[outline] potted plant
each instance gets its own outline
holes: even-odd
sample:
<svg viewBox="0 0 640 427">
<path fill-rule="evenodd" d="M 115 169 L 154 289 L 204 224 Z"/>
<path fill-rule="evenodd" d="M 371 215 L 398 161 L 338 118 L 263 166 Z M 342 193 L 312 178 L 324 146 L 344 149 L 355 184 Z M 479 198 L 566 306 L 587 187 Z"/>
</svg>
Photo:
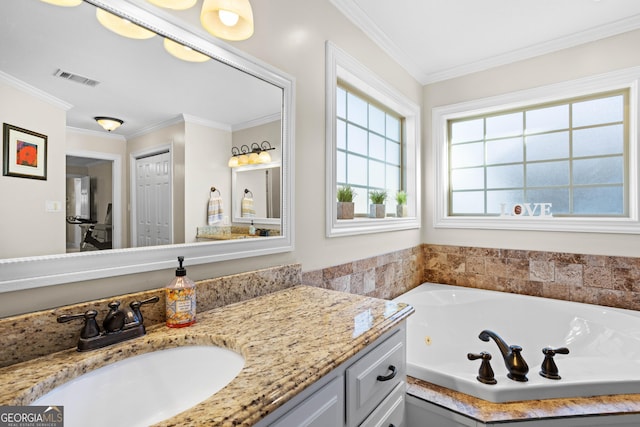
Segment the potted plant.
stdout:
<svg viewBox="0 0 640 427">
<path fill-rule="evenodd" d="M 354 219 L 354 207 L 353 198 L 357 195 L 351 186 L 346 185 L 338 188 L 337 195 L 338 202 L 337 203 L 337 219 Z"/>
<path fill-rule="evenodd" d="M 384 218 L 386 213 L 385 210 L 386 208 L 384 203 L 387 197 L 387 193 L 386 190 L 372 190 L 369 196 L 371 201 L 370 210 L 369 216 L 373 218 Z"/>
<path fill-rule="evenodd" d="M 397 204 L 396 209 L 396 213 L 397 217 L 404 217 L 408 216 L 407 198 L 407 194 L 404 190 L 399 190 L 396 194 L 396 200 Z"/>
</svg>

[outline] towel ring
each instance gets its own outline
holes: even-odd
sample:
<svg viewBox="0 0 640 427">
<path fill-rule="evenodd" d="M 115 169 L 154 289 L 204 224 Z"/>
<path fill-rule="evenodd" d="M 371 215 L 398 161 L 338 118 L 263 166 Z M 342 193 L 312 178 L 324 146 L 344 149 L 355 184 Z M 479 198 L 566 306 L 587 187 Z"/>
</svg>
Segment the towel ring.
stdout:
<svg viewBox="0 0 640 427">
<path fill-rule="evenodd" d="M 253 198 L 253 193 L 249 190 L 245 188 L 244 191 L 244 196 L 245 198 L 248 193 L 249 193 L 251 198 Z"/>
<path fill-rule="evenodd" d="M 221 195 L 220 191 L 214 186 L 212 186 L 210 190 L 211 192 L 212 193 L 217 192 L 219 196 Z"/>
</svg>

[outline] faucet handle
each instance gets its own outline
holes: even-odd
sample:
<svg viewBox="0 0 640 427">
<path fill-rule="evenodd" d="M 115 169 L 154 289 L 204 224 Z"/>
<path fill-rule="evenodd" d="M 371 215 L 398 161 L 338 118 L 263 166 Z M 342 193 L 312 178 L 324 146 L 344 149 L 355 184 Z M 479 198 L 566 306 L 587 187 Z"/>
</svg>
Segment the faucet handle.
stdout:
<svg viewBox="0 0 640 427">
<path fill-rule="evenodd" d="M 569 348 L 563 347 L 553 349 L 549 347 L 542 348 L 542 352 L 545 356 L 541 366 L 540 375 L 546 378 L 557 380 L 561 379 L 557 366 L 555 363 L 554 358 L 555 354 L 569 354 Z"/>
<path fill-rule="evenodd" d="M 119 301 L 113 301 L 108 304 L 110 310 L 105 317 L 103 321 L 103 326 L 104 330 L 108 333 L 112 332 L 116 332 L 120 330 L 124 327 L 125 319 L 125 313 L 119 309 L 120 303 Z"/>
<path fill-rule="evenodd" d="M 476 376 L 477 380 L 485 384 L 492 385 L 498 383 L 494 376 L 494 372 L 490 364 L 492 357 L 490 353 L 483 351 L 479 354 L 471 353 L 467 353 L 467 359 L 472 360 L 483 359 L 479 369 L 479 373 L 477 377 Z"/>
<path fill-rule="evenodd" d="M 144 321 L 140 307 L 143 305 L 155 303 L 159 301 L 159 296 L 155 296 L 142 301 L 133 301 L 129 304 L 130 310 L 126 310 L 126 320 L 125 324 L 131 326 L 142 325 Z"/>
<path fill-rule="evenodd" d="M 83 329 L 81 331 L 80 337 L 85 339 L 95 337 L 99 335 L 100 333 L 99 327 L 96 320 L 96 317 L 98 313 L 96 310 L 87 310 L 84 314 L 70 315 L 62 315 L 58 316 L 57 321 L 59 323 L 65 323 L 73 320 L 80 319 L 84 319 L 85 321 Z"/>
</svg>

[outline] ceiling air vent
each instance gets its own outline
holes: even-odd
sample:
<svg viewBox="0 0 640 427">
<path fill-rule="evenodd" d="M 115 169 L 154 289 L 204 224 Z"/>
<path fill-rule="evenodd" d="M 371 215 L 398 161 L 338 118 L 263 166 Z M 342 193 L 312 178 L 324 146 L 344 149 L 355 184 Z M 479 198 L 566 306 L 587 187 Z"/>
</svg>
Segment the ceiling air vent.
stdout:
<svg viewBox="0 0 640 427">
<path fill-rule="evenodd" d="M 93 87 L 97 86 L 100 82 L 80 75 L 58 69 L 53 75 L 61 78 L 79 83 L 85 85 Z"/>
</svg>

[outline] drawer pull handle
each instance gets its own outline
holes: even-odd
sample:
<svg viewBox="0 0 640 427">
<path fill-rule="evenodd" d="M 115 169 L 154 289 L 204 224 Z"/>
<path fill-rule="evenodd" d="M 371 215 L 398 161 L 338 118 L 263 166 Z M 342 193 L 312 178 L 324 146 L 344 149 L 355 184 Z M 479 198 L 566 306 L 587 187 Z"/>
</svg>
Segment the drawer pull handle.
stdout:
<svg viewBox="0 0 640 427">
<path fill-rule="evenodd" d="M 384 381 L 388 381 L 392 379 L 396 376 L 397 372 L 396 367 L 392 365 L 390 365 L 388 369 L 392 372 L 389 375 L 385 376 L 379 375 L 377 376 L 377 380 L 382 382 Z"/>
</svg>

